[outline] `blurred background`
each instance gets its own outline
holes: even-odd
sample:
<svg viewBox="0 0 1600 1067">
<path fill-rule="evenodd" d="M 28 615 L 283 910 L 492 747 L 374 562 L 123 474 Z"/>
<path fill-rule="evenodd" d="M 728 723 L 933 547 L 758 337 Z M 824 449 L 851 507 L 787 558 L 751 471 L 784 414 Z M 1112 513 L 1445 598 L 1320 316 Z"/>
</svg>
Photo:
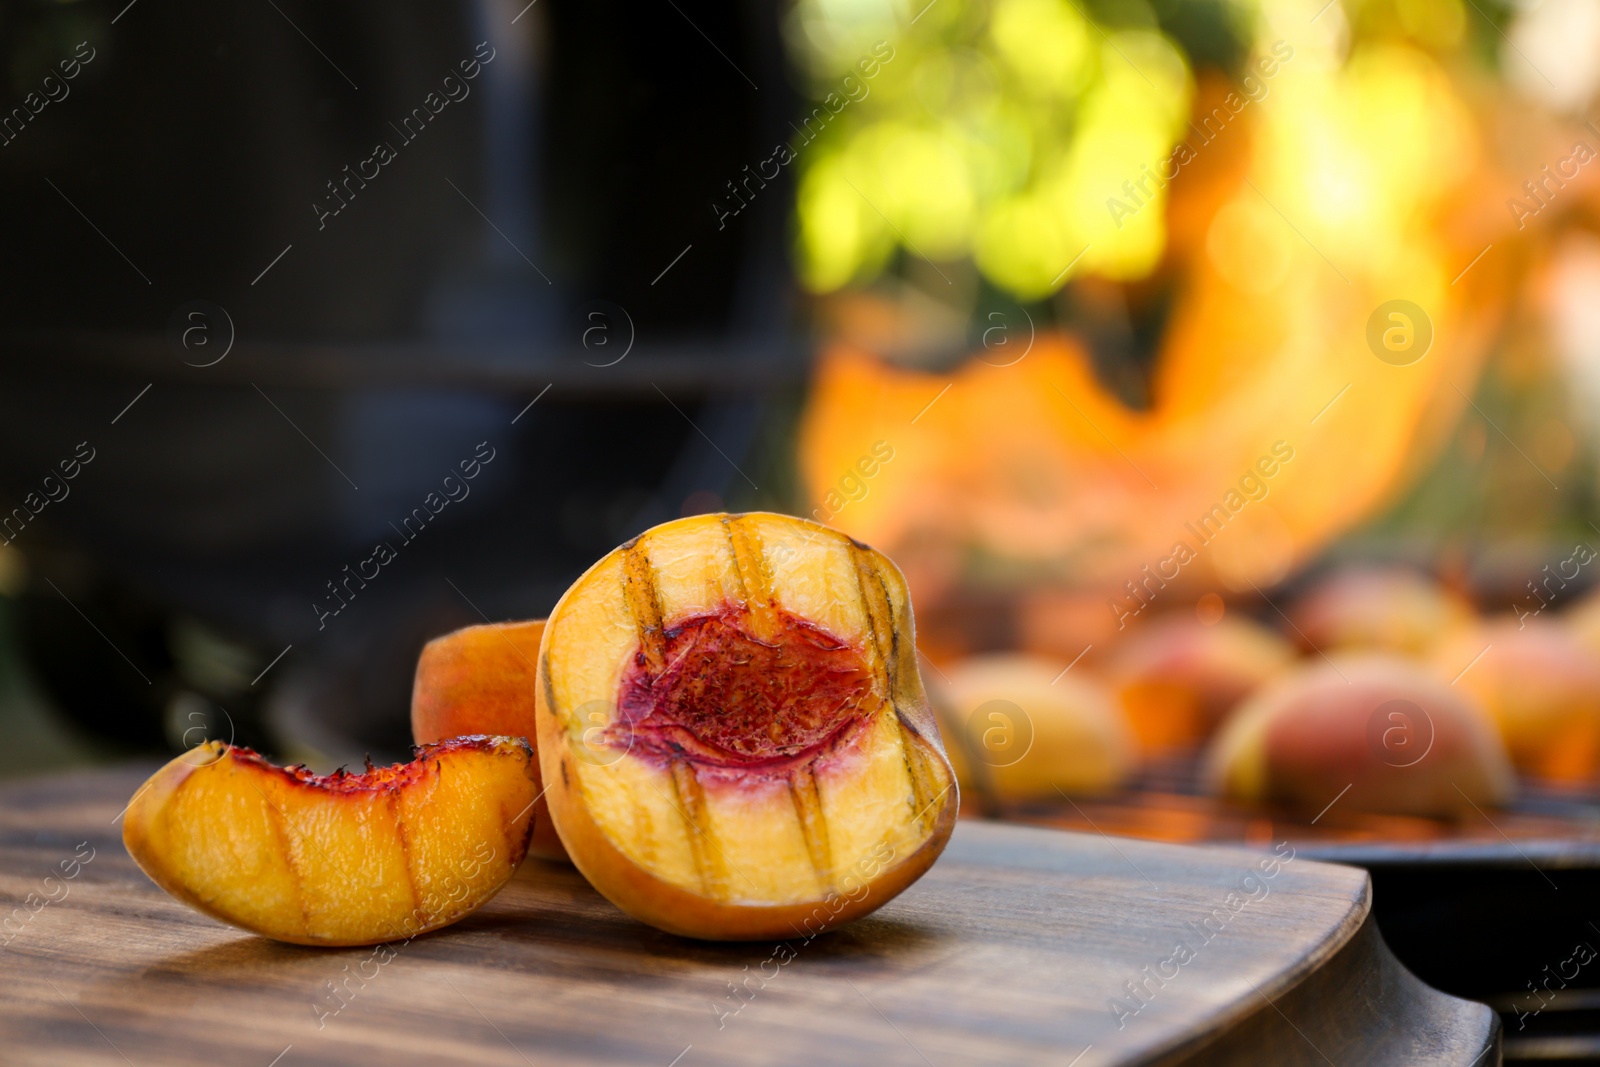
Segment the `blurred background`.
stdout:
<svg viewBox="0 0 1600 1067">
<path fill-rule="evenodd" d="M 1599 996 L 1519 1002 L 1558 946 L 1597 935 L 1563 911 L 1514 958 L 1438 950 L 1484 909 L 1600 871 L 1600 467 L 1600 0 L 792 0 L 615 5 L 561 0 L 211 7 L 108 0 L 10 0 L 0 5 L 0 189 L 6 221 L 0 302 L 0 776 L 33 774 L 230 739 L 321 768 L 406 753 L 411 670 L 427 638 L 476 621 L 540 617 L 589 562 L 651 524 L 702 511 L 768 509 L 806 515 L 875 545 L 905 569 L 916 602 L 925 675 L 965 785 L 965 813 L 1175 840 L 1297 841 L 1390 878 L 1385 934 L 1425 979 L 1501 1007 L 1513 1055 L 1595 1054 Z"/>
</svg>

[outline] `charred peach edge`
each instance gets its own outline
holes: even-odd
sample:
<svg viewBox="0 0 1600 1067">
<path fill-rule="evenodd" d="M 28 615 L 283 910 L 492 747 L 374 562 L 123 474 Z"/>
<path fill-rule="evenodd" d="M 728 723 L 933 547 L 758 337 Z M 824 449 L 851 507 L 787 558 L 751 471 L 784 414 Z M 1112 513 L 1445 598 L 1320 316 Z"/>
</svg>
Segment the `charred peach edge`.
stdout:
<svg viewBox="0 0 1600 1067">
<path fill-rule="evenodd" d="M 889 615 L 888 637 L 893 647 L 883 658 L 888 684 L 888 708 L 869 713 L 868 721 L 891 714 L 900 727 L 902 743 L 920 750 L 906 759 L 939 770 L 934 777 L 946 783 L 925 807 L 934 813 L 923 822 L 924 812 L 914 816 L 926 829 L 923 837 L 901 857 L 886 841 L 873 856 L 859 858 L 853 886 L 851 871 L 838 872 L 842 894 L 833 889 L 812 899 L 770 904 L 715 899 L 658 877 L 624 852 L 592 816 L 574 784 L 583 772 L 573 758 L 567 741 L 582 724 L 571 722 L 571 712 L 558 708 L 549 660 L 555 626 L 547 627 L 540 649 L 539 717 L 540 757 L 558 833 L 577 868 L 619 908 L 664 930 L 688 936 L 732 940 L 795 936 L 810 921 L 812 931 L 839 925 L 881 906 L 919 878 L 940 855 L 954 826 L 960 798 L 917 667 L 913 621 L 903 575 L 888 558 L 834 530 L 806 520 L 766 512 L 728 516 L 700 516 L 657 527 L 600 560 L 573 584 L 552 612 L 551 620 L 560 618 L 567 601 L 617 566 L 617 557 L 662 530 L 698 521 L 791 523 L 813 535 L 852 548 L 858 561 L 864 556 L 881 583 Z M 919 775 L 908 767 L 913 784 Z"/>
<path fill-rule="evenodd" d="M 419 780 L 423 766 L 457 750 L 489 755 L 502 753 L 502 746 L 513 745 L 523 748 L 531 771 L 534 758 L 529 744 L 522 738 L 471 735 L 416 747 L 411 762 L 373 770 L 387 779 L 381 784 L 361 785 L 367 774 L 315 775 L 303 766 L 286 767 L 274 764 L 252 749 L 217 741 L 206 742 L 164 765 L 138 790 L 124 814 L 123 835 L 125 848 L 143 872 L 163 891 L 212 919 L 281 941 L 319 947 L 345 947 L 404 940 L 454 924 L 494 898 L 526 856 L 532 828 L 527 809 L 505 820 L 506 840 L 512 847 L 504 879 L 468 907 L 436 916 L 431 922 L 403 926 L 395 923 L 380 936 L 345 939 L 277 931 L 268 933 L 197 894 L 165 864 L 166 857 L 149 833 L 153 828 L 165 826 L 174 797 L 198 775 L 230 759 L 259 773 L 275 775 L 300 788 L 318 790 L 331 798 L 339 792 L 381 792 L 404 787 L 391 779 Z M 515 828 L 520 820 L 524 824 L 520 835 Z"/>
</svg>

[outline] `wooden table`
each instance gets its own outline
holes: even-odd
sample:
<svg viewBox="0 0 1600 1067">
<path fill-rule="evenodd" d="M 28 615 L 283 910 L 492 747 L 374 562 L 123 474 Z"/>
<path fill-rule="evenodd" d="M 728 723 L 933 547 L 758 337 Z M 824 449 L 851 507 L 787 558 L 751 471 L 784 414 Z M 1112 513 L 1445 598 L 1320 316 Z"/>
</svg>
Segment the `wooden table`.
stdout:
<svg viewBox="0 0 1600 1067">
<path fill-rule="evenodd" d="M 962 822 L 943 858 L 919 883 L 868 919 L 808 943 L 713 945 L 667 936 L 630 920 L 593 892 L 572 868 L 530 861 L 499 897 L 455 928 L 385 949 L 310 949 L 274 943 L 210 921 L 168 898 L 144 878 L 121 848 L 119 810 L 149 770 L 141 768 L 37 780 L 0 790 L 0 902 L 0 1058 L 2 1064 L 249 1065 L 466 1064 L 514 1067 L 567 1063 L 700 1067 L 709 1064 L 1040 1064 L 1255 1063 L 1324 1065 L 1499 1063 L 1499 1027 L 1490 1009 L 1427 989 L 1394 963 L 1369 917 L 1369 883 L 1363 871 L 1293 858 L 1262 874 L 1264 851 L 1185 847 L 977 822 Z"/>
</svg>

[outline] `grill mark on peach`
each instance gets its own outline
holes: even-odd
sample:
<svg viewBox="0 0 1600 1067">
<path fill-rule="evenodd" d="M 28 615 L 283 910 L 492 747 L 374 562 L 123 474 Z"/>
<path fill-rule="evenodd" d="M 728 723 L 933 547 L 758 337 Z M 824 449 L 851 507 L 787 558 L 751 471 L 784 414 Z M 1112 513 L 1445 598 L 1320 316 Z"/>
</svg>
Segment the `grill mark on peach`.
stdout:
<svg viewBox="0 0 1600 1067">
<path fill-rule="evenodd" d="M 508 851 L 508 863 L 513 869 L 520 865 L 527 855 L 536 827 L 536 818 L 530 809 L 519 843 L 513 843 L 510 834 L 511 827 L 515 822 L 507 823 L 507 833 L 505 838 Z M 530 804 L 528 808 L 532 809 L 534 805 Z"/>
<path fill-rule="evenodd" d="M 640 647 L 639 652 L 652 675 L 658 675 L 665 670 L 665 635 L 655 576 L 642 538 L 635 541 L 627 550 L 623 562 L 623 592 L 638 633 Z"/>
<path fill-rule="evenodd" d="M 359 886 L 310 835 L 295 829 L 285 811 L 273 802 L 253 781 L 252 786 L 278 818 L 274 825 L 286 865 L 294 882 L 297 900 L 305 923 L 306 937 L 325 938 L 330 935 L 312 931 L 310 917 L 307 908 L 302 876 L 294 858 L 293 843 L 299 840 L 319 855 L 324 863 L 352 889 L 359 890 Z M 344 780 L 332 775 L 321 778 L 309 775 L 305 778 L 289 775 L 291 786 L 317 791 L 325 789 L 320 783 L 326 782 L 347 781 L 355 776 L 347 776 Z M 277 770 L 252 751 L 250 755 L 260 767 Z M 393 929 L 393 923 L 386 923 Z"/>
<path fill-rule="evenodd" d="M 739 574 L 754 635 L 770 640 L 778 635 L 779 621 L 773 608 L 776 601 L 770 567 L 766 566 L 766 554 L 757 532 L 741 517 L 727 517 L 722 520 Z M 834 884 L 834 857 L 827 833 L 827 817 L 810 763 L 803 763 L 789 773 L 789 796 L 794 802 L 796 819 L 819 886 L 826 891 Z"/>
<path fill-rule="evenodd" d="M 292 843 L 289 837 L 290 828 L 286 815 L 260 789 L 255 782 L 250 783 L 261 794 L 263 802 L 269 810 L 268 823 L 272 828 L 279 852 L 282 857 L 293 887 L 295 901 L 301 917 L 302 931 L 305 936 L 318 936 L 312 932 L 311 918 L 307 906 L 302 875 L 294 857 Z"/>
<path fill-rule="evenodd" d="M 932 773 L 928 757 L 922 747 L 921 736 L 896 708 L 895 714 L 906 768 L 912 791 L 911 801 L 914 815 L 921 830 L 926 834 L 938 817 L 932 809 L 942 794 L 934 792 L 938 782 Z"/>
<path fill-rule="evenodd" d="M 853 565 L 869 638 L 869 644 L 877 654 L 877 675 L 883 691 L 892 694 L 892 679 L 895 667 L 893 637 L 892 611 L 884 584 L 870 553 L 852 541 L 849 550 Z"/>
<path fill-rule="evenodd" d="M 503 803 L 501 809 L 501 818 L 498 824 L 502 830 L 502 838 L 507 864 L 514 870 L 525 859 L 536 825 L 535 810 L 540 798 L 545 794 L 542 787 L 532 801 L 518 811 L 513 813 Z M 526 816 L 523 829 L 519 843 L 513 840 L 516 819 Z"/>
<path fill-rule="evenodd" d="M 391 786 L 387 793 L 387 806 L 393 822 L 401 853 L 402 866 L 412 905 L 412 914 L 420 917 L 424 925 L 430 924 L 435 916 L 424 908 L 418 889 L 414 872 L 412 868 L 412 851 L 410 845 L 408 829 L 399 807 L 398 787 Z"/>
<path fill-rule="evenodd" d="M 790 791 L 806 847 L 819 884 L 825 892 L 831 890 L 833 865 L 826 818 L 812 767 L 808 764 L 794 769 L 789 778 Z"/>
<path fill-rule="evenodd" d="M 901 667 L 896 654 L 892 604 L 871 550 L 850 538 L 850 549 L 869 633 L 869 644 L 878 654 L 876 677 L 885 696 L 885 704 L 894 714 L 905 772 L 911 789 L 910 806 L 920 828 L 926 832 L 930 806 L 933 796 L 926 759 L 918 746 L 920 737 L 901 712 L 896 702 L 899 688 L 896 676 Z"/>
<path fill-rule="evenodd" d="M 763 545 L 757 532 L 745 523 L 741 517 L 723 517 L 722 524 L 728 536 L 731 551 L 745 595 L 745 604 L 753 634 L 764 640 L 770 640 L 778 632 L 779 622 L 774 613 L 775 599 L 770 572 L 766 564 Z"/>
<path fill-rule="evenodd" d="M 541 659 L 536 674 L 536 682 L 542 689 L 545 702 L 545 709 L 552 719 L 565 731 L 567 725 L 558 705 L 551 678 L 552 674 L 548 652 Z M 561 767 L 563 786 L 571 787 L 564 759 Z"/>
<path fill-rule="evenodd" d="M 719 862 L 720 856 L 714 845 L 704 794 L 693 766 L 688 760 L 674 759 L 671 764 L 672 778 L 677 801 L 674 805 L 684 820 L 693 860 L 703 893 L 709 896 L 720 897 L 726 895 L 726 877 Z"/>
</svg>

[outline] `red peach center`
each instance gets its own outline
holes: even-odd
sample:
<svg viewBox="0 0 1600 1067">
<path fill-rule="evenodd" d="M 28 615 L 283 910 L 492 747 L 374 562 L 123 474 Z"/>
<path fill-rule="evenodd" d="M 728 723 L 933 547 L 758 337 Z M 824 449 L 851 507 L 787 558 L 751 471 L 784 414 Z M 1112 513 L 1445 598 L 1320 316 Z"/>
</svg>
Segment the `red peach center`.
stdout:
<svg viewBox="0 0 1600 1067">
<path fill-rule="evenodd" d="M 653 676 L 641 652 L 624 674 L 619 697 L 619 726 L 630 734 L 633 746 L 663 757 L 683 755 L 701 762 L 745 766 L 790 758 L 817 749 L 863 717 L 863 705 L 873 692 L 873 675 L 861 652 L 811 623 L 780 609 L 774 610 L 775 634 L 762 639 L 752 631 L 750 616 L 740 607 L 684 620 L 665 631 L 665 670 Z"/>
</svg>

